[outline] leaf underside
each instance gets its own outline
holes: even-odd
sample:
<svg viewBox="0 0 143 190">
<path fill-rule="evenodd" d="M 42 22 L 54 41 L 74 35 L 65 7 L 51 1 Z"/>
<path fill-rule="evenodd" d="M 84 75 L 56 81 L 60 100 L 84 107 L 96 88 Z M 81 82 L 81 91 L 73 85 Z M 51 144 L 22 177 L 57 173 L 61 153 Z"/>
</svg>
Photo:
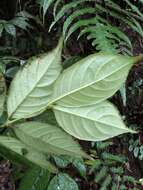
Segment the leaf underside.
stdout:
<svg viewBox="0 0 143 190">
<path fill-rule="evenodd" d="M 64 131 L 59 127 L 58 127 L 48 124 L 37 122 L 28 122 L 20 124 L 14 129 L 14 130 L 18 138 L 24 143 L 31 146 L 39 151 L 46 153 L 49 153 L 59 155 L 67 155 L 79 157 L 83 156 L 87 156 L 86 155 L 81 149 L 78 143 L 73 140 L 71 136 Z"/>
<path fill-rule="evenodd" d="M 55 84 L 53 97 L 52 102 L 62 106 L 71 107 L 80 107 L 95 104 L 105 100 L 110 97 L 118 90 L 119 90 L 122 85 L 125 81 L 129 71 L 132 66 L 135 61 L 136 63 L 136 58 L 129 57 L 120 55 L 100 54 L 93 54 L 81 60 L 63 72 L 58 79 Z"/>
<path fill-rule="evenodd" d="M 46 169 L 53 173 L 56 173 L 57 171 L 57 170 L 47 159 L 45 155 L 30 147 L 30 146 L 28 147 L 23 143 L 16 139 L 12 137 L 2 136 L 0 136 L 0 147 L 1 145 L 4 149 L 5 148 L 10 151 L 10 154 L 12 151 L 12 156 L 14 153 L 14 158 L 16 158 L 16 161 L 20 159 L 25 159 L 36 165 L 40 166 L 41 168 Z M 7 158 L 7 155 L 6 156 Z"/>
<path fill-rule="evenodd" d="M 121 118 L 117 110 L 112 104 L 107 101 L 106 101 L 93 105 L 82 107 L 63 107 L 59 105 L 55 106 L 54 107 L 54 112 L 57 120 L 60 126 L 68 133 L 77 138 L 82 140 L 93 141 L 100 141 L 105 140 L 124 133 L 130 132 L 134 132 L 126 127 Z"/>
<path fill-rule="evenodd" d="M 39 114 L 44 111 L 47 106 L 47 105 L 50 100 L 53 88 L 53 84 L 59 75 L 61 71 L 62 67 L 61 66 L 61 58 L 62 42 L 60 39 L 58 46 L 52 51 L 47 54 L 42 55 L 38 57 L 34 57 L 33 59 L 30 59 L 26 66 L 20 69 L 12 82 L 9 93 L 7 106 L 9 119 L 10 118 L 18 119 L 21 118 L 28 118 L 36 115 Z"/>
</svg>

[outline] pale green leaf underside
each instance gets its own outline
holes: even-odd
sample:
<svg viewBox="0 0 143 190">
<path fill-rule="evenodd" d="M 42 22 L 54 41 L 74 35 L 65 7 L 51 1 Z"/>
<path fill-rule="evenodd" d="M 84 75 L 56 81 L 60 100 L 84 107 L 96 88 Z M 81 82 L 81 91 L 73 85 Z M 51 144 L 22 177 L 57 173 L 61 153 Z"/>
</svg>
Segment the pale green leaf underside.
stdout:
<svg viewBox="0 0 143 190">
<path fill-rule="evenodd" d="M 120 55 L 100 54 L 93 54 L 81 60 L 63 72 L 58 79 L 55 84 L 53 98 L 52 103 L 56 102 L 59 105 L 72 107 L 76 106 L 78 107 L 82 106 L 95 104 L 104 100 L 112 96 L 116 91 L 120 89 L 120 88 L 125 81 L 129 71 L 133 64 L 133 63 L 137 61 L 136 58 L 128 57 Z"/>
<path fill-rule="evenodd" d="M 136 58 L 128 57 L 120 55 L 100 54 L 93 54 L 83 59 L 74 65 L 64 71 L 60 76 L 56 82 L 54 88 L 54 93 L 52 103 L 56 102 L 58 105 L 67 106 L 71 107 L 76 106 L 78 107 L 88 105 L 95 104 L 104 100 L 112 96 L 121 86 L 125 81 L 129 71 L 133 64 L 133 63 L 137 61 Z"/>
<path fill-rule="evenodd" d="M 4 105 L 6 93 L 6 90 L 5 81 L 2 75 L 0 73 L 0 116 L 1 116 L 4 110 Z"/>
<path fill-rule="evenodd" d="M 16 75 L 16 76 L 12 82 L 8 98 L 8 102 L 7 105 L 9 118 L 13 118 L 17 119 L 22 118 L 26 118 L 34 116 L 42 112 L 46 107 L 50 99 L 52 93 L 53 85 L 53 84 L 59 75 L 61 71 L 62 67 L 61 66 L 61 56 L 62 42 L 60 41 L 57 47 L 52 51 L 47 54 L 42 55 L 29 60 L 29 61 L 26 66 L 20 69 Z"/>
<path fill-rule="evenodd" d="M 54 112 L 57 120 L 60 126 L 68 133 L 77 138 L 82 140 L 95 141 L 100 141 L 108 139 L 121 134 L 130 132 L 134 132 L 126 127 L 121 118 L 117 110 L 112 104 L 107 101 L 102 101 L 104 102 L 98 103 L 98 104 L 79 108 L 75 107 L 70 107 L 54 106 Z"/>
<path fill-rule="evenodd" d="M 19 124 L 14 130 L 17 136 L 20 140 L 26 144 L 31 146 L 39 151 L 46 153 L 50 153 L 60 155 L 69 155 L 78 157 L 85 156 L 87 155 L 81 150 L 81 149 L 78 143 L 73 140 L 73 138 L 59 127 L 58 127 L 48 124 L 37 122 L 26 122 L 28 123 Z"/>
<path fill-rule="evenodd" d="M 19 156 L 24 158 L 37 165 L 45 169 L 47 169 L 52 172 L 57 172 L 57 169 L 47 160 L 46 156 L 41 153 L 42 152 L 37 152 L 36 150 L 32 149 L 29 148 L 31 147 L 28 147 L 24 144 L 18 140 L 12 137 L 2 136 L 0 136 L 0 145 L 1 145 L 13 152 Z M 24 155 L 23 151 L 27 151 Z"/>
</svg>

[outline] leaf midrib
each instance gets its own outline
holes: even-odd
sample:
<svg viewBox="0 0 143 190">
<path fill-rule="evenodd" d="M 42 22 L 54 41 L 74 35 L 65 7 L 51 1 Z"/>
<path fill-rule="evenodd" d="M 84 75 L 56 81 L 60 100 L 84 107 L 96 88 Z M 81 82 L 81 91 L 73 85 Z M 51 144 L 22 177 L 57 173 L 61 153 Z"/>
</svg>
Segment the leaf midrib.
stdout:
<svg viewBox="0 0 143 190">
<path fill-rule="evenodd" d="M 82 118 L 82 119 L 86 119 L 93 122 L 96 122 L 100 124 L 106 124 L 107 126 L 107 123 L 105 122 L 101 122 L 101 121 L 96 119 L 96 120 L 93 119 L 84 115 L 84 117 L 79 114 L 76 115 L 75 113 L 71 112 L 67 112 L 61 109 L 58 109 L 59 106 L 55 106 L 54 109 L 58 111 L 63 112 L 67 114 Z M 115 127 L 120 129 L 124 129 L 123 130 L 125 129 L 129 129 L 125 127 L 126 128 L 123 128 L 117 127 L 113 125 L 110 123 L 111 128 L 112 127 Z M 112 114 L 113 117 L 113 115 L 117 117 L 117 115 Z M 111 115 L 111 114 L 110 113 L 110 115 Z"/>
</svg>

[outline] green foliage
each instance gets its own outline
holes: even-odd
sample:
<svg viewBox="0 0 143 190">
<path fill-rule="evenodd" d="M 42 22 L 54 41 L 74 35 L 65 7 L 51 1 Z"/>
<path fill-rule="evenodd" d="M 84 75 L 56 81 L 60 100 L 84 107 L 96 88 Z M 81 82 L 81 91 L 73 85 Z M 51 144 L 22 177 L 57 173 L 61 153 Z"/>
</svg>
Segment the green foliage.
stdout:
<svg viewBox="0 0 143 190">
<path fill-rule="evenodd" d="M 47 1 L 54 4 L 53 15 L 54 13 L 54 20 L 52 24 L 51 23 L 50 31 L 54 25 L 66 14 L 68 14 L 63 24 L 63 34 L 65 43 L 71 35 L 76 31 L 80 29 L 80 32 L 78 38 L 78 40 L 81 36 L 86 35 L 88 40 L 92 40 L 92 45 L 95 46 L 96 50 L 105 52 L 116 53 L 132 54 L 132 48 L 131 41 L 122 29 L 124 25 L 128 25 L 132 30 L 138 33 L 143 37 L 143 31 L 141 26 L 138 20 L 140 17 L 143 18 L 141 11 L 134 5 L 130 1 L 126 0 L 127 6 L 129 6 L 131 10 L 128 9 L 124 10 L 117 4 L 113 1 L 109 0 L 104 1 L 104 5 L 99 1 L 96 2 L 92 0 L 83 0 L 73 1 L 66 4 L 64 2 L 63 7 L 58 8 L 61 1 L 63 0 L 59 0 L 54 3 L 54 1 Z M 112 17 L 117 20 L 121 24 L 118 26 L 114 25 L 109 21 L 108 17 Z M 46 12 L 47 8 L 44 11 L 44 17 Z M 85 6 L 87 8 L 81 8 Z M 92 3 L 95 2 L 95 4 Z"/>
<path fill-rule="evenodd" d="M 19 124 L 14 130 L 16 134 L 16 135 L 24 144 L 29 145 L 33 148 L 46 154 L 46 153 L 50 153 L 58 155 L 68 155 L 80 157 L 81 156 L 85 156 L 86 158 L 86 154 L 84 154 L 80 148 L 80 146 L 73 140 L 71 136 L 66 133 L 58 127 L 51 125 L 38 122 L 24 122 L 26 123 Z"/>
<path fill-rule="evenodd" d="M 141 160 L 143 160 L 143 146 L 140 141 L 139 139 L 135 140 L 131 138 L 129 142 L 129 151 L 133 153 L 134 157 L 137 158 Z"/>
<path fill-rule="evenodd" d="M 4 110 L 4 104 L 5 100 L 6 90 L 5 80 L 2 74 L 0 74 L 0 116 L 1 116 Z"/>
<path fill-rule="evenodd" d="M 98 142 L 94 145 L 95 149 L 96 150 L 91 153 L 95 155 L 96 159 L 92 161 L 88 161 L 87 163 L 90 167 L 90 172 L 94 174 L 94 181 L 101 187 L 98 189 L 103 190 L 107 190 L 111 188 L 112 190 L 116 190 L 117 188 L 121 190 L 125 190 L 129 188 L 127 187 L 133 187 L 134 189 L 138 189 L 137 186 L 138 188 L 139 181 L 137 181 L 134 177 L 125 175 L 125 171 L 126 171 L 125 167 L 127 163 L 127 160 L 125 156 L 120 155 L 116 155 L 110 152 L 110 146 L 115 146 L 108 142 Z"/>
<path fill-rule="evenodd" d="M 120 87 L 125 80 L 132 65 L 138 61 L 142 60 L 142 56 L 132 57 L 119 55 L 103 54 L 94 54 L 86 57 L 61 73 L 62 68 L 61 65 L 62 41 L 61 39 L 56 48 L 49 53 L 36 58 L 30 59 L 28 63 L 19 70 L 13 80 L 10 87 L 7 103 L 8 115 L 7 122 L 2 125 L 4 126 L 13 126 L 13 123 L 22 120 L 22 123 L 16 124 L 14 130 L 16 137 L 21 141 L 15 140 L 19 147 L 19 151 L 15 150 L 15 147 L 7 146 L 8 140 L 7 138 L 6 144 L 2 141 L 3 145 L 22 156 L 23 145 L 26 152 L 25 157 L 37 164 L 44 166 L 46 163 L 45 156 L 52 155 L 69 155 L 77 157 L 89 157 L 81 150 L 79 144 L 72 139 L 71 135 L 79 139 L 94 141 L 104 140 L 128 132 L 135 133 L 132 130 L 127 128 L 123 122 L 116 108 L 112 104 L 105 100 L 113 95 Z M 37 122 L 29 121 L 25 122 L 21 119 L 39 115 L 47 109 L 52 109 L 55 115 L 58 126 L 55 121 L 55 126 L 42 122 Z M 39 157 L 36 158 L 30 154 L 39 154 Z M 66 133 L 59 128 L 59 126 L 64 129 L 68 133 Z M 48 161 L 51 171 L 52 167 Z"/>
<path fill-rule="evenodd" d="M 46 170 L 40 168 L 34 167 L 33 168 L 29 170 L 25 173 L 23 178 L 22 179 L 20 183 L 19 190 L 45 190 L 49 182 L 50 176 L 49 172 Z"/>
<path fill-rule="evenodd" d="M 133 55 L 134 44 L 132 34 L 137 34 L 139 38 L 143 36 L 143 31 L 142 27 L 143 15 L 139 5 L 142 5 L 142 0 L 133 2 L 128 0 L 120 1 L 106 0 L 102 1 L 96 0 L 74 0 L 70 1 L 56 0 L 16 1 L 15 1 L 15 10 L 10 14 L 8 13 L 11 7 L 7 6 L 4 12 L 0 7 L 0 36 L 1 40 L 0 53 L 0 134 L 0 153 L 4 158 L 9 159 L 12 163 L 21 164 L 16 172 L 17 177 L 13 180 L 19 180 L 15 183 L 20 185 L 18 190 L 66 190 L 79 190 L 78 185 L 83 179 L 90 186 L 95 185 L 89 189 L 110 190 L 139 190 L 142 180 L 138 181 L 128 173 L 129 166 L 128 159 L 120 154 L 120 150 L 116 151 L 113 143 L 109 142 L 96 142 L 114 137 L 121 134 L 129 132 L 134 133 L 132 129 L 126 127 L 126 117 L 124 123 L 116 107 L 106 99 L 113 97 L 119 98 L 113 95 L 119 90 L 124 98 L 124 106 L 126 106 L 125 82 L 129 72 L 133 65 L 137 62 L 143 60 L 143 56 L 130 57 L 125 54 Z M 78 142 L 73 139 L 72 136 L 78 139 L 91 141 L 95 148 L 89 156 L 83 151 Z M 130 142 L 129 150 L 133 152 L 134 156 L 142 160 L 142 145 L 138 140 Z M 60 30 L 62 25 L 62 38 L 59 42 L 56 48 L 48 53 L 42 53 L 46 52 L 54 46 L 54 39 L 61 35 Z M 89 142 L 81 142 L 87 149 L 88 155 L 91 147 Z M 75 38 L 80 41 L 69 48 L 70 44 Z M 49 24 L 51 33 L 48 35 L 48 30 Z M 120 104 L 120 101 L 115 102 L 112 98 L 112 102 Z M 91 43 L 93 47 L 89 46 L 87 40 Z M 66 46 L 63 48 L 62 40 Z M 54 21 L 50 23 L 52 19 L 52 13 Z M 89 159 L 85 162 L 83 158 Z M 57 174 L 50 176 L 50 173 Z M 125 146 L 122 142 L 120 146 Z M 78 170 L 73 173 L 73 169 Z M 124 85 L 123 90 L 120 88 Z M 36 55 L 29 59 L 32 55 Z M 90 55 L 92 51 L 94 54 Z M 39 20 L 42 19 L 43 23 Z M 71 174 L 72 178 L 68 175 Z M 14 166 L 13 170 L 15 174 Z"/>
<path fill-rule="evenodd" d="M 16 27 L 17 27 L 23 30 L 27 30 L 28 27 L 30 27 L 29 22 L 28 24 L 29 18 L 29 14 L 28 14 L 25 12 L 19 12 L 14 18 L 8 21 L 6 20 L 0 20 L 0 38 L 5 30 L 6 32 L 14 37 L 16 37 Z"/>
<path fill-rule="evenodd" d="M 72 164 L 72 166 L 74 166 L 77 170 L 79 173 L 81 177 L 86 178 L 86 167 L 84 162 L 83 159 L 79 158 L 75 158 L 67 156 L 53 156 L 53 158 L 57 166 L 57 167 L 64 168 L 68 167 L 68 165 Z"/>
<path fill-rule="evenodd" d="M 19 71 L 16 75 L 11 85 L 11 89 L 9 93 L 7 106 L 9 118 L 13 118 L 15 119 L 31 117 L 39 114 L 45 110 L 50 99 L 52 92 L 53 84 L 59 75 L 61 71 L 61 56 L 62 44 L 61 39 L 56 49 L 49 53 L 35 58 L 31 58 L 27 64 L 24 68 L 19 70 Z M 21 92 L 20 94 L 16 89 L 20 87 L 21 86 L 22 87 Z"/>
<path fill-rule="evenodd" d="M 75 181 L 68 175 L 64 173 L 60 173 L 52 179 L 49 185 L 47 190 L 58 190 L 56 189 L 61 190 L 67 190 L 65 189 L 72 190 L 77 190 L 79 189 Z"/>
<path fill-rule="evenodd" d="M 0 136 L 0 150 L 1 154 L 5 156 L 7 158 L 15 162 L 25 163 L 29 165 L 30 163 L 25 162 L 28 161 L 32 163 L 50 171 L 51 172 L 56 173 L 57 171 L 57 169 L 48 161 L 47 156 L 40 152 L 36 152 L 38 151 L 33 148 L 29 147 L 28 147 L 20 141 L 12 137 L 4 136 Z"/>
</svg>

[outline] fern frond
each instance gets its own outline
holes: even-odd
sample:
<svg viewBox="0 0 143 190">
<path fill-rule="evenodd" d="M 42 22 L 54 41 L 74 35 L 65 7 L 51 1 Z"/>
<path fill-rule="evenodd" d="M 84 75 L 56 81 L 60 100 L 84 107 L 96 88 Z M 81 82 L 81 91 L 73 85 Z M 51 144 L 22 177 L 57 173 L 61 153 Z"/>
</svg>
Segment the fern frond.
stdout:
<svg viewBox="0 0 143 190">
<path fill-rule="evenodd" d="M 143 18 L 143 15 L 140 11 L 137 6 L 133 5 L 129 0 L 125 0 L 127 4 L 131 7 L 132 11 L 133 11 Z"/>
<path fill-rule="evenodd" d="M 94 17 L 90 19 L 86 19 L 80 20 L 75 23 L 70 27 L 66 36 L 65 41 L 66 42 L 71 35 L 77 30 L 82 27 L 90 25 L 92 25 L 96 24 L 97 20 L 97 19 L 98 18 Z"/>
<path fill-rule="evenodd" d="M 88 14 L 95 14 L 96 8 L 88 7 L 86 8 L 85 8 L 78 10 L 73 13 L 68 17 L 67 18 L 64 23 L 63 28 L 63 37 L 67 36 L 66 35 L 66 33 L 69 27 L 76 18 L 83 15 Z"/>
<path fill-rule="evenodd" d="M 55 0 L 38 0 L 39 3 L 43 10 L 43 17 L 45 17 L 47 11 L 51 4 L 54 3 Z"/>
<path fill-rule="evenodd" d="M 54 4 L 53 12 L 54 18 L 55 18 L 57 10 L 58 7 L 61 2 L 61 0 L 56 0 L 56 2 Z"/>
<path fill-rule="evenodd" d="M 57 14 L 55 17 L 55 18 L 49 29 L 50 32 L 51 30 L 56 23 L 67 13 L 70 9 L 75 8 L 79 5 L 85 2 L 92 2 L 95 0 L 76 0 L 78 1 L 67 3 L 69 4 L 64 5 L 61 9 Z"/>
<path fill-rule="evenodd" d="M 129 11 L 124 11 L 124 15 L 121 15 L 121 13 L 114 10 L 115 6 L 111 6 L 113 5 L 110 6 L 114 9 L 112 10 L 108 9 L 103 7 L 102 6 L 97 4 L 96 7 L 99 12 L 103 12 L 107 14 L 108 14 L 114 18 L 118 19 L 120 21 L 128 26 L 134 31 L 136 32 L 143 37 L 143 30 L 140 24 L 137 20 L 133 18 Z"/>
</svg>

